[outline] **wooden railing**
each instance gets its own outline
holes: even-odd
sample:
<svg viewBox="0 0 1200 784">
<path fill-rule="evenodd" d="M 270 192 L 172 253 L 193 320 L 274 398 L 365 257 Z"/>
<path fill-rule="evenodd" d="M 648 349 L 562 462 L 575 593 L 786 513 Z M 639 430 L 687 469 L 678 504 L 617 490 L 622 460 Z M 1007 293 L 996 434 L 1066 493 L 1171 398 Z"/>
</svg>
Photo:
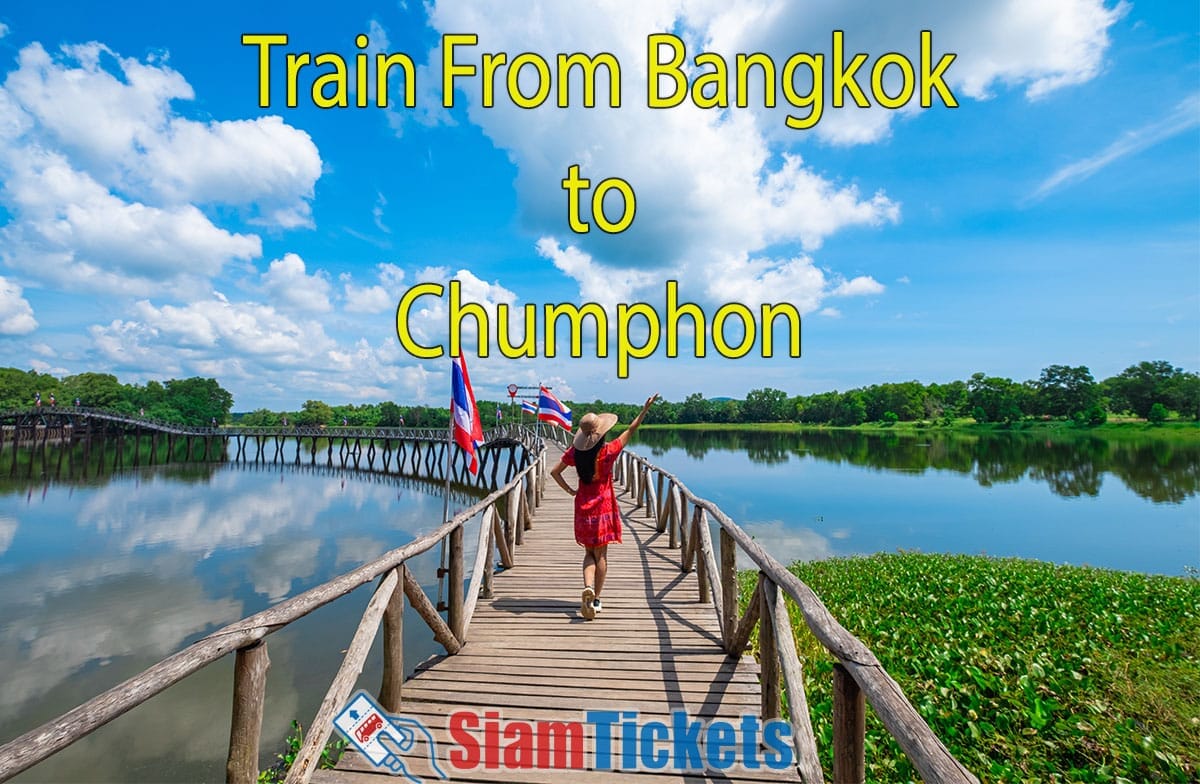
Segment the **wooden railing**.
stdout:
<svg viewBox="0 0 1200 784">
<path fill-rule="evenodd" d="M 232 652 L 235 656 L 231 733 L 227 762 L 227 782 L 250 784 L 257 780 L 260 736 L 269 660 L 266 637 L 376 578 L 380 579 L 341 665 L 287 777 L 287 782 L 307 782 L 332 731 L 333 713 L 345 703 L 382 621 L 384 665 L 379 702 L 390 711 L 398 711 L 405 672 L 401 631 L 405 598 L 432 630 L 436 641 L 450 654 L 457 653 L 465 642 L 478 598 L 491 596 L 494 552 L 506 568 L 514 566 L 516 546 L 520 544 L 544 493 L 546 460 L 543 442 L 516 431 L 506 431 L 506 437 L 521 436 L 529 446 L 529 463 L 507 483 L 428 534 L 332 580 L 214 632 L 111 689 L 51 721 L 0 747 L 0 781 L 5 781 L 58 752 L 183 679 Z M 446 541 L 449 563 L 438 575 L 448 580 L 446 620 L 406 567 L 407 561 Z M 468 521 L 480 517 L 475 559 L 464 591 L 464 537 Z"/>
<path fill-rule="evenodd" d="M 681 569 L 686 572 L 696 570 L 700 601 L 712 601 L 728 656 L 741 656 L 756 625 L 759 630 L 762 718 L 779 718 L 781 684 L 787 694 L 797 763 L 804 782 L 824 782 L 805 693 L 800 662 L 787 609 L 787 598 L 797 605 L 811 633 L 835 657 L 833 693 L 833 782 L 863 782 L 865 778 L 865 699 L 926 782 L 979 782 L 946 748 L 869 649 L 836 620 L 813 591 L 778 562 L 713 503 L 695 495 L 676 476 L 629 451 L 622 452 L 615 473 L 640 510 L 656 521 L 657 530 L 668 534 L 670 547 L 681 547 Z M 739 548 L 759 567 L 758 582 L 744 614 L 739 619 L 737 557 Z M 716 521 L 719 529 L 719 552 L 714 549 L 708 520 Z"/>
</svg>

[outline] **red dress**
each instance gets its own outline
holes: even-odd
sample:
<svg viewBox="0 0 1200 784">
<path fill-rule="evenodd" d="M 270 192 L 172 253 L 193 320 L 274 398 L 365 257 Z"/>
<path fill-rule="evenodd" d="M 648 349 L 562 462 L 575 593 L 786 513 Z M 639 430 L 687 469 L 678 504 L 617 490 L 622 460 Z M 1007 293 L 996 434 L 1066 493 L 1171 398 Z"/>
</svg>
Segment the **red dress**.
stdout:
<svg viewBox="0 0 1200 784">
<path fill-rule="evenodd" d="M 623 446 L 618 440 L 604 444 L 596 458 L 595 474 L 591 483 L 580 483 L 574 499 L 575 516 L 574 525 L 575 537 L 578 544 L 585 547 L 593 547 L 622 541 L 622 524 L 612 482 L 612 468 Z M 564 453 L 562 460 L 566 465 L 575 466 L 575 451 L 572 446 Z"/>
</svg>

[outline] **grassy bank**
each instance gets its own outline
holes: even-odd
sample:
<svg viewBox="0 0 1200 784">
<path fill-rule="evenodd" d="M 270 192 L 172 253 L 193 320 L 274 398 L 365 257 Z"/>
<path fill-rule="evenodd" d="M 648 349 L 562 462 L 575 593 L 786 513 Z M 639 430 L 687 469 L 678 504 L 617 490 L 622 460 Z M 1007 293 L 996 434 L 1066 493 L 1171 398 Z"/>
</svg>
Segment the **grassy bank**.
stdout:
<svg viewBox="0 0 1200 784">
<path fill-rule="evenodd" d="M 971 419 L 961 419 L 948 426 L 930 422 L 898 422 L 893 425 L 870 423 L 847 427 L 812 425 L 791 422 L 755 423 L 645 424 L 643 430 L 672 430 L 789 432 L 838 430 L 874 433 L 902 433 L 906 434 L 947 433 L 970 435 L 1013 433 L 1060 437 L 1088 436 L 1116 440 L 1142 440 L 1149 439 L 1189 443 L 1200 443 L 1200 423 L 1187 421 L 1169 421 L 1159 426 L 1151 425 L 1142 420 L 1111 422 L 1093 427 L 1080 427 L 1063 420 L 1047 421 L 1032 420 L 1009 425 L 992 423 L 980 424 Z M 621 425 L 613 429 L 619 433 Z"/>
<path fill-rule="evenodd" d="M 1200 780 L 1200 579 L 1161 577 L 1009 559 L 907 553 L 796 564 L 791 570 L 817 591 L 835 617 L 869 646 L 950 751 L 984 781 L 1189 782 Z M 795 607 L 791 610 L 824 770 L 831 771 L 832 660 L 807 630 Z M 867 760 L 869 781 L 906 781 L 918 778 L 903 753 L 868 709 Z M 757 575 L 742 574 L 743 604 Z"/>
</svg>

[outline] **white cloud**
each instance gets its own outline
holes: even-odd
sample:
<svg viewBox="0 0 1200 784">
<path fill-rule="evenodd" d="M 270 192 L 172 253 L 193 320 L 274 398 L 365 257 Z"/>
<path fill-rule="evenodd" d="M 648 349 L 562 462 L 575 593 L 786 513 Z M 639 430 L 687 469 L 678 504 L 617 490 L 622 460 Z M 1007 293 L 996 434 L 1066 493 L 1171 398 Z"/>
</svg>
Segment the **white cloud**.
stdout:
<svg viewBox="0 0 1200 784">
<path fill-rule="evenodd" d="M 1033 100 L 1053 91 L 1089 80 L 1100 72 L 1109 43 L 1109 30 L 1130 8 L 1124 1 L 1108 7 L 1103 0 L 1064 0 L 1050 4 L 1033 0 L 982 0 L 972 3 L 931 0 L 901 4 L 880 4 L 871 0 L 821 0 L 804 3 L 744 0 L 723 5 L 719 13 L 711 16 L 705 4 L 684 4 L 684 12 L 697 40 L 710 50 L 725 53 L 763 51 L 772 54 L 778 64 L 797 51 L 831 54 L 832 30 L 843 30 L 847 59 L 860 51 L 874 57 L 886 52 L 900 52 L 918 66 L 920 31 L 931 30 L 934 63 L 946 52 L 957 56 L 945 73 L 947 84 L 958 100 L 990 98 L 997 87 L 1020 88 Z M 824 141 L 836 144 L 863 144 L 887 138 L 895 111 L 853 108 L 827 109 L 812 132 Z M 776 139 L 797 133 L 783 126 L 784 115 L 794 111 L 781 96 L 778 109 L 758 112 L 772 125 Z M 831 97 L 830 67 L 826 64 L 826 105 Z M 860 84 L 867 67 L 859 71 Z M 919 110 L 906 108 L 900 115 Z"/>
<path fill-rule="evenodd" d="M 214 275 L 230 259 L 250 259 L 262 253 L 258 237 L 230 233 L 213 225 L 195 206 L 184 205 L 162 208 L 124 201 L 84 173 L 72 168 L 62 155 L 27 150 L 27 155 L 9 161 L 8 177 L 0 192 L 0 200 L 19 216 L 0 231 L 0 257 L 12 268 L 66 289 L 145 294 L 167 286 L 182 289 L 191 287 L 196 277 Z"/>
<path fill-rule="evenodd" d="M 305 263 L 301 257 L 294 253 L 286 253 L 283 258 L 272 261 L 267 272 L 262 275 L 263 285 L 274 301 L 284 307 L 304 312 L 323 313 L 332 309 L 329 299 L 331 286 L 327 276 L 322 270 L 308 276 Z"/>
<path fill-rule="evenodd" d="M 1126 133 L 1103 150 L 1096 154 L 1062 167 L 1041 183 L 1030 199 L 1034 201 L 1039 201 L 1058 189 L 1072 185 L 1087 179 L 1109 165 L 1123 158 L 1140 152 L 1159 143 L 1200 126 L 1200 92 L 1189 96 L 1181 102 L 1165 117 Z"/>
<path fill-rule="evenodd" d="M 462 303 L 475 303 L 483 307 L 491 335 L 491 345 L 495 345 L 498 320 L 498 306 L 503 303 L 509 306 L 510 342 L 518 342 L 523 335 L 523 324 L 516 294 L 497 282 L 488 283 L 467 269 L 460 269 L 451 276 L 445 267 L 430 267 L 418 271 L 414 276 L 416 280 L 442 283 L 446 288 L 441 298 L 429 296 L 419 298 L 406 323 L 417 342 L 426 346 L 449 345 L 449 280 L 457 280 L 460 285 L 460 299 Z M 459 332 L 463 347 L 472 351 L 476 349 L 479 338 L 476 319 L 468 316 L 461 319 Z"/>
<path fill-rule="evenodd" d="M 381 192 L 377 194 L 377 199 L 372 211 L 373 216 L 376 227 L 387 234 L 392 232 L 383 222 L 384 209 L 387 204 L 387 200 Z"/>
<path fill-rule="evenodd" d="M 380 285 L 361 287 L 356 286 L 349 279 L 345 283 L 345 308 L 348 313 L 378 313 L 396 307 L 396 302 L 388 292 Z"/>
<path fill-rule="evenodd" d="M 869 276 L 859 276 L 847 281 L 841 282 L 829 292 L 833 296 L 858 296 L 879 294 L 884 292 L 884 286 Z"/>
<path fill-rule="evenodd" d="M 180 74 L 162 64 L 123 57 L 95 42 L 65 47 L 54 57 L 36 42 L 24 48 L 0 89 L 0 204 L 12 217 L 0 231 L 0 261 L 30 277 L 64 289 L 146 296 L 166 290 L 177 294 L 192 291 L 232 261 L 245 261 L 261 256 L 261 239 L 217 226 L 197 205 L 239 208 L 248 220 L 286 228 L 312 224 L 309 205 L 322 162 L 309 136 L 273 117 L 244 120 L 196 122 L 174 112 L 174 102 L 194 99 L 193 90 Z"/>
<path fill-rule="evenodd" d="M 378 284 L 360 287 L 354 284 L 352 275 L 347 273 L 340 276 L 344 286 L 345 310 L 349 313 L 378 313 L 395 308 L 404 287 L 405 274 L 403 269 L 393 264 L 381 263 L 376 266 Z"/>
<path fill-rule="evenodd" d="M 4 87 L 36 122 L 39 142 L 59 147 L 99 182 L 142 199 L 182 202 L 260 205 L 262 221 L 287 228 L 310 223 L 308 202 L 322 167 L 319 155 L 308 134 L 285 124 L 280 117 L 264 117 L 253 120 L 197 122 L 175 114 L 171 102 L 193 100 L 194 92 L 182 75 L 166 66 L 124 58 L 100 43 L 64 47 L 57 61 L 37 43 L 24 47 L 19 56 L 20 68 L 9 75 Z"/>
<path fill-rule="evenodd" d="M 199 375 L 218 378 L 235 396 L 237 409 L 263 406 L 265 396 L 287 396 L 279 405 L 296 405 L 307 396 L 331 400 L 374 400 L 425 393 L 425 376 L 419 369 L 403 368 L 394 333 L 387 331 L 378 346 L 361 337 L 344 342 L 327 334 L 322 323 L 311 318 L 294 317 L 272 305 L 253 302 L 233 302 L 217 292 L 211 298 L 182 305 L 156 304 L 144 299 L 135 303 L 126 318 L 89 327 L 93 347 L 99 359 L 117 369 L 128 369 L 157 378 Z"/>
<path fill-rule="evenodd" d="M 18 519 L 0 515 L 0 556 L 6 552 L 14 538 L 19 525 Z"/>
<path fill-rule="evenodd" d="M 562 272 L 579 283 L 580 298 L 585 302 L 595 302 L 610 308 L 617 303 L 631 301 L 636 291 L 655 280 L 655 276 L 649 272 L 633 269 L 618 269 L 606 267 L 596 263 L 590 255 L 573 246 L 563 248 L 553 237 L 543 237 L 537 241 L 536 249 L 539 255 L 549 260 Z"/>
<path fill-rule="evenodd" d="M 28 301 L 22 296 L 23 292 L 21 287 L 4 277 L 0 275 L 0 335 L 21 335 L 30 333 L 37 328 L 38 323 L 34 317 L 32 308 Z"/>
<path fill-rule="evenodd" d="M 462 61 L 478 58 L 480 51 L 611 52 L 621 64 L 621 108 L 581 108 L 576 77 L 571 108 L 517 109 L 502 92 L 493 108 L 480 107 L 480 78 L 458 80 L 458 105 L 466 95 L 467 114 L 517 165 L 516 191 L 526 223 L 539 233 L 538 252 L 579 283 L 582 300 L 625 301 L 668 276 L 705 283 L 705 295 L 713 302 L 736 298 L 777 301 L 787 296 L 809 312 L 835 290 L 808 257 L 829 237 L 849 227 L 880 226 L 900 220 L 900 206 L 883 192 L 821 174 L 796 152 L 797 145 L 812 137 L 839 144 L 872 142 L 886 137 L 897 113 L 880 109 L 827 111 L 814 131 L 807 134 L 784 127 L 785 105 L 755 109 L 701 110 L 689 102 L 665 111 L 646 107 L 646 35 L 675 30 L 687 41 L 689 58 L 702 50 L 724 53 L 767 51 L 780 63 L 796 51 L 830 52 L 832 29 L 845 29 L 850 52 L 903 52 L 916 59 L 921 29 L 935 29 L 934 54 L 958 52 L 947 78 L 961 100 L 984 99 L 999 85 L 1022 86 L 1031 98 L 1091 78 L 1102 67 L 1108 32 L 1125 7 L 1106 8 L 1101 0 L 1069 0 L 1051 5 L 1030 0 L 994 0 L 966 5 L 940 0 L 889 6 L 866 1 L 795 3 L 760 0 L 720 3 L 687 0 L 620 7 L 536 2 L 515 15 L 504 5 L 441 0 L 430 8 L 431 25 L 438 31 L 487 30 L 477 49 L 458 52 Z M 606 177 L 627 179 L 637 198 L 636 221 L 621 235 L 606 235 L 595 227 L 587 234 L 565 236 L 563 178 L 574 163 L 594 187 Z M 440 47 L 420 75 L 424 83 L 441 85 Z M 584 194 L 581 218 L 592 223 L 589 191 Z M 836 293 L 872 293 L 861 282 Z"/>
<path fill-rule="evenodd" d="M 827 307 L 820 310 L 818 314 L 819 315 L 831 318 L 839 318 L 843 315 L 837 308 Z"/>
</svg>

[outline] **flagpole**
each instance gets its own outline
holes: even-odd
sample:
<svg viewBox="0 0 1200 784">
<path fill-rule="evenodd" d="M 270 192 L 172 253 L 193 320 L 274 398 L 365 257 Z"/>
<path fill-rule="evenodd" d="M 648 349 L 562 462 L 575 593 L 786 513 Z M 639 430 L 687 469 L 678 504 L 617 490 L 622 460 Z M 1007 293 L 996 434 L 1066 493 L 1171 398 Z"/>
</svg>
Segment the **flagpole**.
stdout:
<svg viewBox="0 0 1200 784">
<path fill-rule="evenodd" d="M 445 471 L 445 479 L 443 499 L 443 524 L 448 521 L 448 510 L 449 504 L 451 467 L 452 461 L 452 455 L 455 444 L 453 432 L 454 426 L 454 404 L 452 395 L 452 400 L 449 409 L 449 420 L 447 434 L 447 441 Z"/>
</svg>

